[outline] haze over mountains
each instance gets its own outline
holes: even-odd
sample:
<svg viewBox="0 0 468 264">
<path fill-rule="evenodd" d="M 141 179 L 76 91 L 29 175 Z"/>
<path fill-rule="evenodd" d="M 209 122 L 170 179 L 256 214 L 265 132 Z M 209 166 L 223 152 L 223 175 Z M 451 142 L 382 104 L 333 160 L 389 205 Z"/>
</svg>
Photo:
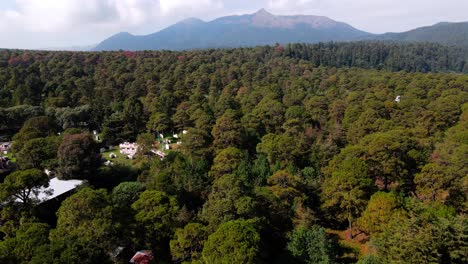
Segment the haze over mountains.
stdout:
<svg viewBox="0 0 468 264">
<path fill-rule="evenodd" d="M 425 27 L 401 33 L 389 33 L 377 35 L 359 30 L 346 23 L 336 21 L 324 16 L 301 15 L 293 16 L 276 16 L 262 9 L 253 14 L 223 17 L 207 22 L 194 18 L 187 19 L 160 31 L 149 35 L 137 36 L 124 32 L 115 35 L 98 44 L 94 49 L 98 51 L 109 50 L 159 50 L 163 49 L 172 50 L 179 50 L 209 48 L 238 47 L 293 43 L 311 43 L 335 41 L 382 40 L 430 42 L 458 45 L 468 45 L 468 22 L 458 23 L 440 23 L 433 26 Z"/>
</svg>

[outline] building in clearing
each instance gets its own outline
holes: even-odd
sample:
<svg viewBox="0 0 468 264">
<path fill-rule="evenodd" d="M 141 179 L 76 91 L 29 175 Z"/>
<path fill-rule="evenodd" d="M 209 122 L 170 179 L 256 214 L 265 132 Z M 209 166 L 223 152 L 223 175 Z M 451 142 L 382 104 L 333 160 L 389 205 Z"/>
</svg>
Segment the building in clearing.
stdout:
<svg viewBox="0 0 468 264">
<path fill-rule="evenodd" d="M 125 142 L 119 145 L 120 151 L 120 153 L 126 155 L 130 158 L 130 157 L 132 158 L 134 157 L 138 150 L 138 144 L 136 143 Z"/>
<path fill-rule="evenodd" d="M 63 195 L 72 191 L 78 187 L 79 185 L 83 184 L 83 180 L 61 180 L 55 177 L 56 178 L 52 178 L 49 182 L 49 187 L 40 189 L 36 198 L 39 200 L 39 204 L 53 199 L 59 196 Z"/>
<path fill-rule="evenodd" d="M 62 200 L 70 194 L 79 186 L 85 182 L 81 180 L 61 180 L 56 177 L 49 180 L 49 187 L 42 187 L 38 188 L 31 192 L 29 196 L 32 200 L 36 201 L 37 205 L 42 205 L 47 203 L 53 200 Z M 14 202 L 21 202 L 21 199 L 15 199 Z"/>
<path fill-rule="evenodd" d="M 8 154 L 9 151 L 11 147 L 12 143 L 13 142 L 0 142 L 0 154 L 6 154 L 4 155 Z"/>
</svg>

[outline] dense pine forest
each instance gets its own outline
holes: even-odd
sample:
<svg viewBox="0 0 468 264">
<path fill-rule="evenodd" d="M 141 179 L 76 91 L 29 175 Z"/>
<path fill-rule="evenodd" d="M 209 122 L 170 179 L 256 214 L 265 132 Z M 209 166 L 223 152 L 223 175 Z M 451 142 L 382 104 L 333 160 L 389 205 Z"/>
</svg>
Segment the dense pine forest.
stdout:
<svg viewBox="0 0 468 264">
<path fill-rule="evenodd" d="M 382 42 L 357 42 L 353 43 L 296 44 L 250 48 L 185 51 L 103 52 L 57 52 L 0 50 L 0 137 L 0 141 L 13 141 L 9 156 L 13 170 L 1 175 L 0 263 L 127 263 L 138 250 L 152 250 L 155 263 L 440 263 L 468 263 L 468 209 L 468 53 L 466 49 L 432 44 L 401 44 Z M 49 184 L 45 169 L 54 171 L 59 179 L 76 179 L 86 181 L 74 193 L 52 205 L 40 203 L 30 195 Z M 116 160 L 112 166 L 102 165 L 108 154 L 99 154 L 101 148 L 118 145 L 123 142 L 137 142 L 140 147 L 135 159 Z M 164 158 L 151 154 L 151 147 L 161 148 L 163 135 L 174 142 Z"/>
</svg>

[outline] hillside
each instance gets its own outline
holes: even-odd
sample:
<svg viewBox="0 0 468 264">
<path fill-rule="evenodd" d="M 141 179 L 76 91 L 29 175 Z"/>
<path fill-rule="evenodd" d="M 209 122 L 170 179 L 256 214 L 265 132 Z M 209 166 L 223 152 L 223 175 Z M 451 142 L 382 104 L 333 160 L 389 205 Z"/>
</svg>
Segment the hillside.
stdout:
<svg viewBox="0 0 468 264">
<path fill-rule="evenodd" d="M 466 263 L 468 243 L 466 238 L 468 179 L 468 74 L 410 72 L 454 68 L 467 53 L 456 48 L 433 44 L 357 43 L 302 44 L 173 52 L 162 51 L 64 52 L 0 50 L 0 135 L 12 135 L 13 144 L 9 156 L 13 155 L 19 168 L 0 181 L 0 263 L 128 263 L 136 251 L 151 250 L 158 263 L 273 263 Z M 61 180 L 86 180 L 85 185 L 43 204 L 32 196 L 50 184 L 44 169 L 53 170 Z M 126 159 L 116 146 L 124 142 L 138 143 L 135 159 Z M 172 144 L 163 157 L 150 154 L 169 140 Z"/>
<path fill-rule="evenodd" d="M 0 133 L 13 140 L 9 154 L 19 168 L 0 181 L 0 263 L 127 263 L 137 250 L 151 250 L 158 263 L 273 263 L 466 263 L 468 243 L 466 238 L 468 179 L 468 75 L 459 73 L 420 73 L 424 71 L 449 71 L 462 68 L 467 52 L 459 48 L 423 43 L 352 42 L 346 43 L 294 44 L 231 49 L 212 49 L 176 52 L 169 51 L 63 52 L 3 50 L 0 55 Z M 50 187 L 46 169 L 55 172 L 59 179 L 86 180 L 84 185 L 45 204 L 33 197 L 40 190 Z M 129 151 L 137 155 L 126 160 L 119 145 L 123 142 L 135 142 Z M 168 143 L 172 143 L 162 156 L 151 154 Z M 185 23 L 192 25 L 201 21 L 192 20 Z M 275 21 L 261 21 L 266 26 Z"/>
<path fill-rule="evenodd" d="M 404 42 L 426 42 L 462 46 L 468 46 L 468 22 L 454 23 L 445 22 L 400 33 L 371 34 L 357 29 L 345 23 L 336 21 L 324 16 L 299 15 L 293 16 L 276 16 L 262 9 L 253 14 L 223 17 L 207 22 L 194 18 L 187 19 L 153 34 L 137 36 L 126 32 L 119 33 L 99 43 L 93 50 L 98 51 L 127 50 L 131 51 L 146 50 L 188 50 L 210 48 L 231 48 L 292 43 L 311 43 L 335 41 L 340 42 L 363 40 L 378 40 Z"/>
<path fill-rule="evenodd" d="M 255 13 L 247 15 L 222 17 L 212 21 L 208 22 L 193 18 L 185 20 L 153 34 L 142 36 L 135 36 L 128 33 L 120 33 L 105 40 L 96 46 L 95 50 L 159 50 L 163 49 L 176 50 L 227 47 L 239 47 L 263 45 L 272 45 L 276 43 L 287 43 L 300 42 L 311 43 L 333 41 L 343 41 L 354 40 L 371 35 L 347 24 L 335 21 L 329 18 L 320 16 L 276 16 L 262 9 Z"/>
<path fill-rule="evenodd" d="M 411 42 L 429 42 L 450 45 L 468 46 L 468 22 L 454 23 L 442 22 L 444 23 L 439 23 L 432 26 L 423 27 L 412 30 L 406 32 L 398 33 L 388 33 L 377 36 L 375 39 L 384 40 L 389 40 Z"/>
</svg>

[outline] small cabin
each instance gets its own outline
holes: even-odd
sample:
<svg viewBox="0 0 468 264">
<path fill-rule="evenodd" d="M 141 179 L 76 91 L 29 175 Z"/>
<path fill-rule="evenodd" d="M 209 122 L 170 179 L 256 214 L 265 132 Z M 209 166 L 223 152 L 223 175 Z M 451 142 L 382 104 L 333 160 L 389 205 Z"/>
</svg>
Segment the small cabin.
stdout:
<svg viewBox="0 0 468 264">
<path fill-rule="evenodd" d="M 6 155 L 7 155 L 11 148 L 12 144 L 12 142 L 0 142 L 0 153 Z"/>
</svg>

